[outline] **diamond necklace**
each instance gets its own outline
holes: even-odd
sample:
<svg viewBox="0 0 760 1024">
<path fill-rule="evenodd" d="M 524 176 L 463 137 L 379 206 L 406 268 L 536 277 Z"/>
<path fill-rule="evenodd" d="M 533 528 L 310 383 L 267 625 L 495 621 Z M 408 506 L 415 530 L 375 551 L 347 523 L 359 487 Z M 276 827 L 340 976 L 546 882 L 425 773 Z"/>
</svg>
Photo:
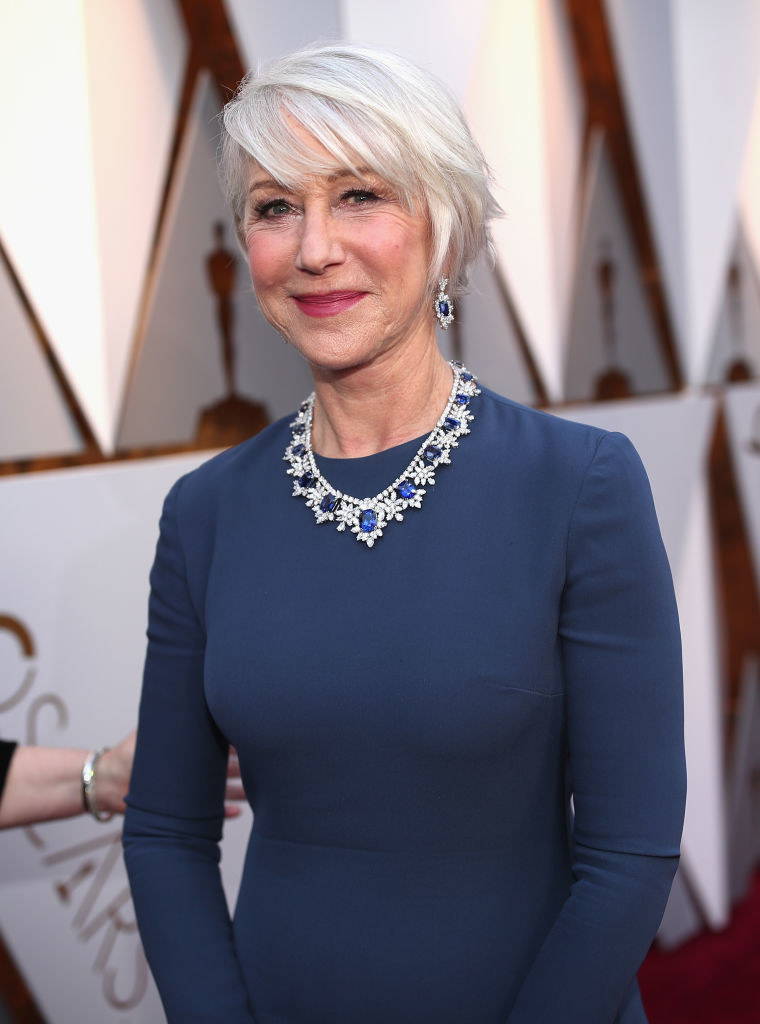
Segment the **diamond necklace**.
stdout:
<svg viewBox="0 0 760 1024">
<path fill-rule="evenodd" d="M 450 361 L 455 378 L 446 406 L 436 425 L 419 447 L 411 462 L 393 482 L 374 497 L 356 498 L 333 487 L 318 470 L 311 446 L 311 434 L 315 396 L 313 392 L 303 403 L 291 425 L 291 437 L 283 457 L 289 464 L 287 474 L 293 477 L 293 497 L 303 497 L 318 523 L 335 522 L 338 532 L 349 530 L 370 549 L 383 534 L 383 530 L 393 521 L 401 522 L 408 508 L 421 508 L 426 488 L 435 484 L 435 473 L 438 466 L 451 464 L 451 449 L 458 447 L 460 438 L 470 433 L 469 425 L 474 418 L 469 408 L 471 399 L 481 393 L 475 376 L 466 369 L 461 362 Z"/>
</svg>

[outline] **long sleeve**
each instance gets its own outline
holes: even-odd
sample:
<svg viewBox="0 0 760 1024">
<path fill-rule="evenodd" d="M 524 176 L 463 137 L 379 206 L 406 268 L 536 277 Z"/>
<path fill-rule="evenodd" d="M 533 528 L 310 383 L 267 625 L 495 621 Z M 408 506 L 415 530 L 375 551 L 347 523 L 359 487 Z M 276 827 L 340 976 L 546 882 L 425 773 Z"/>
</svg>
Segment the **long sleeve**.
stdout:
<svg viewBox="0 0 760 1024">
<path fill-rule="evenodd" d="M 170 1022 L 224 1022 L 228 1024 L 249 1024 L 253 1020 L 235 951 L 232 929 L 218 868 L 228 747 L 207 709 L 203 686 L 204 634 L 201 616 L 190 596 L 176 507 L 183 482 L 178 482 L 166 498 L 151 582 L 147 651 L 136 752 L 124 828 L 124 853 L 143 944 Z"/>
<path fill-rule="evenodd" d="M 605 434 L 598 445 L 579 492 L 568 532 L 566 576 L 559 627 L 566 690 L 569 770 L 575 810 L 572 887 L 523 984 L 507 1024 L 612 1024 L 659 925 L 677 864 L 685 796 L 680 638 L 672 584 L 645 472 L 631 443 L 621 434 Z"/>
<path fill-rule="evenodd" d="M 0 796 L 1 798 L 11 760 L 17 745 L 15 741 L 10 741 L 0 740 Z"/>
</svg>

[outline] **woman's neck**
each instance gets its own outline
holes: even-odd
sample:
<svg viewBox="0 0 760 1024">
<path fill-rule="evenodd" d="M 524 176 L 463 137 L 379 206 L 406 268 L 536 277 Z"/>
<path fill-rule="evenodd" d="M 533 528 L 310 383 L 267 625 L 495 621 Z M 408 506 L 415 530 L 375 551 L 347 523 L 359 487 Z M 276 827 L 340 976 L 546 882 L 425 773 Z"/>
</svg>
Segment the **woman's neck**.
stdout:
<svg viewBox="0 0 760 1024">
<path fill-rule="evenodd" d="M 452 386 L 452 372 L 434 342 L 421 354 L 412 350 L 393 354 L 388 358 L 354 370 L 335 373 L 315 372 L 316 398 L 311 443 L 315 452 L 326 457 L 347 458 L 371 455 L 425 434 L 432 430 L 445 406 Z"/>
</svg>

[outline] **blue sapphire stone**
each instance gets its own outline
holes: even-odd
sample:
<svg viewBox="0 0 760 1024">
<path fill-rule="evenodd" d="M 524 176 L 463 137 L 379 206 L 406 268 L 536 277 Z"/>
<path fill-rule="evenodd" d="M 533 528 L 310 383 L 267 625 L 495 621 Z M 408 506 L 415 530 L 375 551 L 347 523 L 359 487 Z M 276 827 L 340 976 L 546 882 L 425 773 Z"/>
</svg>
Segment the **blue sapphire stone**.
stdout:
<svg viewBox="0 0 760 1024">
<path fill-rule="evenodd" d="M 309 488 L 313 486 L 315 482 L 314 474 L 310 471 L 306 471 L 298 480 L 299 485 L 304 488 Z"/>
<path fill-rule="evenodd" d="M 362 531 L 368 533 L 374 531 L 377 526 L 377 516 L 374 510 L 370 509 L 366 509 L 362 511 L 359 524 Z"/>
<path fill-rule="evenodd" d="M 400 482 L 397 488 L 398 492 L 402 498 L 407 499 L 413 497 L 416 492 L 416 486 L 410 481 L 405 480 Z"/>
<path fill-rule="evenodd" d="M 461 380 L 465 382 L 469 382 L 473 380 L 473 376 L 470 372 L 466 371 L 461 374 Z"/>
<path fill-rule="evenodd" d="M 337 505 L 337 497 L 331 493 L 322 498 L 319 508 L 323 512 L 333 512 Z"/>
<path fill-rule="evenodd" d="M 431 463 L 436 461 L 441 456 L 441 448 L 432 444 L 425 447 L 423 454 L 425 459 Z"/>
<path fill-rule="evenodd" d="M 301 456 L 305 451 L 305 445 L 302 443 L 297 443 L 292 449 L 292 454 L 297 456 Z"/>
<path fill-rule="evenodd" d="M 469 396 L 459 393 L 455 397 L 455 401 L 457 405 L 463 406 L 467 406 L 470 400 Z"/>
<path fill-rule="evenodd" d="M 449 303 L 442 299 L 439 303 L 439 309 L 440 313 L 443 317 L 447 317 L 449 314 Z"/>
<path fill-rule="evenodd" d="M 444 424 L 445 428 L 449 431 L 455 430 L 461 426 L 460 420 L 459 420 L 452 416 L 445 417 Z"/>
<path fill-rule="evenodd" d="M 452 365 L 456 367 L 461 368 L 463 367 L 463 363 L 461 361 L 455 360 L 453 362 L 452 360 Z"/>
</svg>

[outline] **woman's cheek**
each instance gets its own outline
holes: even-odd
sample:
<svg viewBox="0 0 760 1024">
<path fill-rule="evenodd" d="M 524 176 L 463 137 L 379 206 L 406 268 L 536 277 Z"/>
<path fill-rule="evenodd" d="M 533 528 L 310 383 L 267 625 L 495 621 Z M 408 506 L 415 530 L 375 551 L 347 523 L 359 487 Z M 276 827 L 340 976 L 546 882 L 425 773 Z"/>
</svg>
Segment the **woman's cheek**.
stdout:
<svg viewBox="0 0 760 1024">
<path fill-rule="evenodd" d="M 289 264 L 288 257 L 282 244 L 276 239 L 254 233 L 248 236 L 247 242 L 249 266 L 253 283 L 260 282 L 262 286 L 269 286 L 275 284 L 287 270 Z"/>
<path fill-rule="evenodd" d="M 275 330 L 290 341 L 288 300 L 284 297 L 277 298 L 270 289 L 263 287 L 253 279 L 254 294 L 262 315 Z"/>
<path fill-rule="evenodd" d="M 252 281 L 255 287 L 260 286 L 266 286 L 271 270 L 271 266 L 267 266 L 267 262 L 261 258 L 261 254 L 257 247 L 249 246 L 248 254 L 249 256 L 248 262 Z"/>
</svg>

